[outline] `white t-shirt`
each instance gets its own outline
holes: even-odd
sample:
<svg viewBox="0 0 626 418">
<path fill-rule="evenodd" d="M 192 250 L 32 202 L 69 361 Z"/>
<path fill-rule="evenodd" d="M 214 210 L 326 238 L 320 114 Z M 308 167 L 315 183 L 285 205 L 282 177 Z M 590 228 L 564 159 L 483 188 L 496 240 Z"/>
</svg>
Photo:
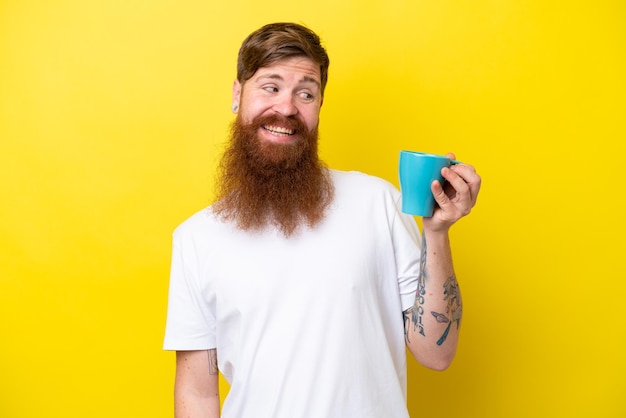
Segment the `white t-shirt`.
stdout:
<svg viewBox="0 0 626 418">
<path fill-rule="evenodd" d="M 313 229 L 302 228 L 296 235 L 286 238 L 272 228 L 259 232 L 245 232 L 216 219 L 208 209 L 198 212 L 179 226 L 174 233 L 168 312 L 164 350 L 202 350 L 216 348 L 220 370 L 231 386 L 223 407 L 223 418 L 406 418 L 406 354 L 402 312 L 414 304 L 420 265 L 420 246 L 419 231 L 413 218 L 400 212 L 400 194 L 391 184 L 379 178 L 358 173 L 331 170 L 336 195 L 324 220 Z"/>
</svg>

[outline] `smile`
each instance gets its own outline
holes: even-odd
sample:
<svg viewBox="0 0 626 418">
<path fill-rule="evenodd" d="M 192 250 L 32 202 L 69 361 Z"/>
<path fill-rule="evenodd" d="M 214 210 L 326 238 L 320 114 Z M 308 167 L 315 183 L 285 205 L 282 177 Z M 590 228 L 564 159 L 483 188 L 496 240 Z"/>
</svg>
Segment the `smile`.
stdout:
<svg viewBox="0 0 626 418">
<path fill-rule="evenodd" d="M 272 134 L 276 136 L 290 136 L 294 134 L 296 132 L 292 129 L 290 129 L 282 127 L 267 125 L 268 126 L 263 126 L 263 130 L 264 129 Z"/>
</svg>

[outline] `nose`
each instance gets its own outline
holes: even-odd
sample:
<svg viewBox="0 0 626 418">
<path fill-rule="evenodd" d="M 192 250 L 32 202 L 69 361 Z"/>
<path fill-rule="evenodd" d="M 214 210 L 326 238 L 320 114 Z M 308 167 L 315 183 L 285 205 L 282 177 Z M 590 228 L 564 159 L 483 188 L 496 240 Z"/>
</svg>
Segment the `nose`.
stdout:
<svg viewBox="0 0 626 418">
<path fill-rule="evenodd" d="M 295 104 L 295 99 L 291 94 L 286 94 L 278 96 L 272 108 L 275 112 L 287 117 L 296 115 L 299 112 Z"/>
</svg>

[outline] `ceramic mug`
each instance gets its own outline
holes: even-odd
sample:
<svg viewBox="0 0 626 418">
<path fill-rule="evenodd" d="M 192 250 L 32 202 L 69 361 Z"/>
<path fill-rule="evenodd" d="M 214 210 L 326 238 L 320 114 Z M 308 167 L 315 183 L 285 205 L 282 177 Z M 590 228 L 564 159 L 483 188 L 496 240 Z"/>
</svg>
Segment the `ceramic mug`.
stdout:
<svg viewBox="0 0 626 418">
<path fill-rule="evenodd" d="M 455 164 L 460 164 L 460 161 L 453 160 L 445 156 L 420 152 L 402 150 L 400 153 L 399 166 L 399 176 L 402 199 L 402 212 L 417 216 L 428 217 L 432 216 L 435 206 L 435 201 L 431 189 L 431 185 L 434 180 L 438 180 L 441 184 L 445 184 L 441 171 L 444 167 L 448 167 Z"/>
</svg>

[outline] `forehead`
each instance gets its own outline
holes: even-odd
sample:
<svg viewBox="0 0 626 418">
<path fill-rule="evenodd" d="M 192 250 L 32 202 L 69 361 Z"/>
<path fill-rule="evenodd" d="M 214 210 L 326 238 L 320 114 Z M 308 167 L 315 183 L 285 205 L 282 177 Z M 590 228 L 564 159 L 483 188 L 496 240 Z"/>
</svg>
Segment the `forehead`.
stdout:
<svg viewBox="0 0 626 418">
<path fill-rule="evenodd" d="M 265 79 L 271 79 L 301 83 L 311 83 L 316 84 L 319 88 L 321 85 L 321 79 L 320 66 L 308 57 L 290 57 L 292 58 L 283 59 L 266 66 L 259 68 L 251 78 L 252 81 L 262 81 Z"/>
</svg>

